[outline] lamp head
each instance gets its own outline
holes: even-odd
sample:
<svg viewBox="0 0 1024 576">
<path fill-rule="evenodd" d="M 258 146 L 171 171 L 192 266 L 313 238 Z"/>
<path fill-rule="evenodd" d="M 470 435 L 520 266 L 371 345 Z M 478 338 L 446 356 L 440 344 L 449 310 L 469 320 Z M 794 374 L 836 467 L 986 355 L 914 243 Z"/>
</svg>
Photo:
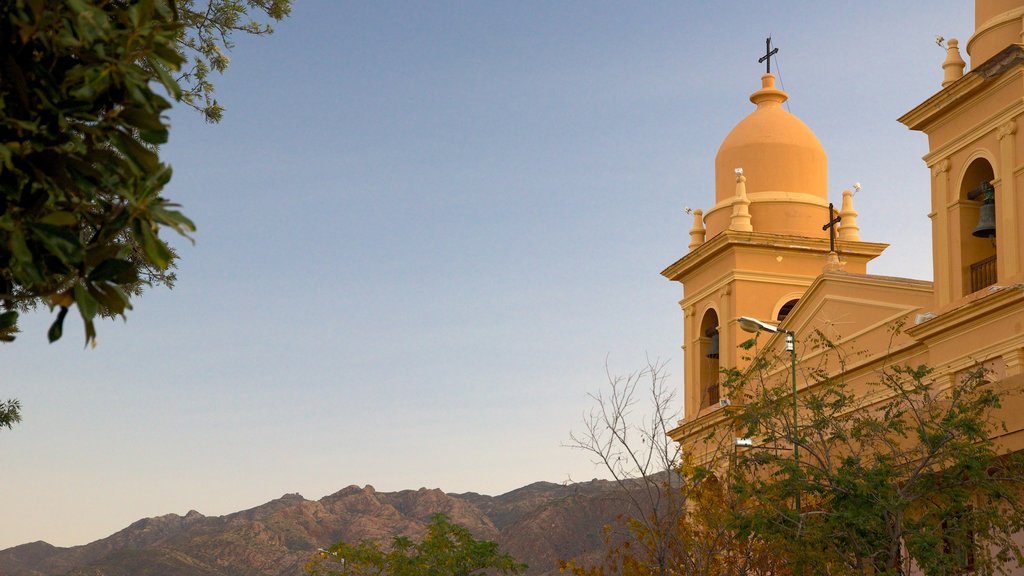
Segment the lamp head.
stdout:
<svg viewBox="0 0 1024 576">
<path fill-rule="evenodd" d="M 754 318 L 744 316 L 738 318 L 737 321 L 741 329 L 747 332 L 754 333 L 762 331 L 773 333 L 777 333 L 781 331 L 776 327 Z"/>
</svg>

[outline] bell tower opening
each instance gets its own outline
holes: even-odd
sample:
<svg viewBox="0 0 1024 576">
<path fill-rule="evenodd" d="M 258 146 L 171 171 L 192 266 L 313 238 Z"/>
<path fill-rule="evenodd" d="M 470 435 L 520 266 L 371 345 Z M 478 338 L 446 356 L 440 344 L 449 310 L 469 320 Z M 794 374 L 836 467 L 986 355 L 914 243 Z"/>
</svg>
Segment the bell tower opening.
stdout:
<svg viewBox="0 0 1024 576">
<path fill-rule="evenodd" d="M 700 365 L 698 382 L 700 397 L 700 407 L 703 408 L 719 404 L 720 399 L 719 382 L 719 319 L 716 311 L 711 309 L 704 314 L 700 326 Z"/>
<path fill-rule="evenodd" d="M 958 235 L 961 259 L 961 268 L 963 292 L 962 297 L 997 283 L 997 260 L 995 230 L 995 190 L 992 184 L 994 177 L 994 171 L 990 163 L 984 158 L 976 158 L 966 169 L 960 185 L 957 208 L 959 212 L 959 228 Z"/>
</svg>

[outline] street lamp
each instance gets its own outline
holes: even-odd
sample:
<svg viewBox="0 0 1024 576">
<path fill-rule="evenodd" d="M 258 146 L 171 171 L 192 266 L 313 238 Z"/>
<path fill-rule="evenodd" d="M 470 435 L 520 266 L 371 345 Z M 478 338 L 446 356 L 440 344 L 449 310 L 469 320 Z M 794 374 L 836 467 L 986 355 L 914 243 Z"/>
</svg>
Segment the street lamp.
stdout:
<svg viewBox="0 0 1024 576">
<path fill-rule="evenodd" d="M 737 319 L 740 328 L 747 332 L 754 333 L 762 331 L 772 333 L 784 333 L 786 337 L 786 350 L 790 352 L 791 364 L 793 407 L 793 454 L 797 474 L 799 470 L 799 448 L 797 440 L 797 423 L 798 411 L 797 388 L 795 343 L 795 332 L 788 330 L 783 330 L 775 326 L 754 318 L 744 316 Z M 800 492 L 798 484 L 795 491 L 795 507 L 798 517 L 801 511 Z"/>
</svg>

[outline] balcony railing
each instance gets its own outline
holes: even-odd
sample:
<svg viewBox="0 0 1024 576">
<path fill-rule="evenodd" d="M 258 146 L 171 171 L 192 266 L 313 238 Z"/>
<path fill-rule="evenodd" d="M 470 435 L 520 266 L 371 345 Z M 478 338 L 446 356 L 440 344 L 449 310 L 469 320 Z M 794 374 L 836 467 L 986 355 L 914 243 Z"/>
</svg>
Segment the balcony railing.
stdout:
<svg viewBox="0 0 1024 576">
<path fill-rule="evenodd" d="M 997 278 L 996 255 L 990 257 L 970 265 L 970 270 L 971 292 L 975 292 L 992 285 L 996 283 Z"/>
<path fill-rule="evenodd" d="M 720 394 L 718 382 L 707 386 L 708 401 L 707 405 L 712 406 L 717 405 L 720 400 Z"/>
</svg>

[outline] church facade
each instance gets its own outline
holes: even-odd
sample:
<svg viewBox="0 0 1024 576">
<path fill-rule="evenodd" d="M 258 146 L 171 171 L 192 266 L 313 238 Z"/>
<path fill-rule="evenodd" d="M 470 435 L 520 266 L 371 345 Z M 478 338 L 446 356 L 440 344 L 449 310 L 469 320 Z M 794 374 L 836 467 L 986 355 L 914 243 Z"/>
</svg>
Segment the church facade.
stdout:
<svg viewBox="0 0 1024 576">
<path fill-rule="evenodd" d="M 948 40 L 946 60 L 935 67 L 941 89 L 898 120 L 928 138 L 928 152 L 923 158 L 930 175 L 933 281 L 871 275 L 867 266 L 887 245 L 860 238 L 853 190 L 844 190 L 833 213 L 828 189 L 826 153 L 811 129 L 782 106 L 789 95 L 776 87 L 773 75 L 765 74 L 750 99 L 755 109 L 735 126 L 722 143 L 715 160 L 715 199 L 706 211 L 694 210 L 688 252 L 661 273 L 683 286 L 684 418 L 669 435 L 700 459 L 711 459 L 706 433 L 723 428 L 735 406 L 719 382 L 722 368 L 744 369 L 746 360 L 737 345 L 748 338 L 737 318 L 754 318 L 778 329 L 763 345 L 765 350 L 784 351 L 786 331 L 795 335 L 799 362 L 809 367 L 820 359 L 802 341 L 817 331 L 839 346 L 858 351 L 843 367 L 846 382 L 870 382 L 883 366 L 926 364 L 940 386 L 955 386 L 963 375 L 979 366 L 987 368 L 993 385 L 1024 391 L 1024 197 L 1024 131 L 1017 128 L 1024 115 L 1024 0 L 976 0 L 975 31 L 966 44 L 966 62 L 955 39 Z M 1008 395 L 1000 415 L 1007 425 L 997 440 L 1004 449 L 1024 450 L 1024 395 Z M 798 391 L 814 384 L 798 380 Z"/>
</svg>

